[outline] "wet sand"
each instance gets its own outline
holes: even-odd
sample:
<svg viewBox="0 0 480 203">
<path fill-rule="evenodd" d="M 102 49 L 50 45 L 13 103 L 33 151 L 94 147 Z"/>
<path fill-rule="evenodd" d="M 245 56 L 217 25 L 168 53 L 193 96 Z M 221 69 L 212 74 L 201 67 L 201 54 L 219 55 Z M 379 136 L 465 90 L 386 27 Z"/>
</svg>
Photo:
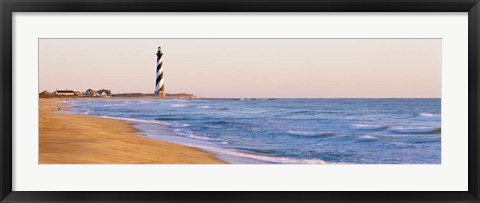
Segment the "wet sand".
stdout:
<svg viewBox="0 0 480 203">
<path fill-rule="evenodd" d="M 39 163 L 42 164 L 154 164 L 203 164 L 224 163 L 213 155 L 195 148 L 158 140 L 150 139 L 136 132 L 131 123 L 119 120 L 89 116 L 69 114 L 56 111 L 69 108 L 66 104 L 60 103 L 65 99 L 39 99 Z"/>
</svg>

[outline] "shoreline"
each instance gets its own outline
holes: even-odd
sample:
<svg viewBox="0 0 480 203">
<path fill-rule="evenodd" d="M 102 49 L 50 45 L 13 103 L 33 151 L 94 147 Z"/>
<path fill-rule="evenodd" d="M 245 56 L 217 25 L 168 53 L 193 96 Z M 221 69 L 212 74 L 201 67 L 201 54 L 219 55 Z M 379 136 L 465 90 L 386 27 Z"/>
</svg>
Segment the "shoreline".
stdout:
<svg viewBox="0 0 480 203">
<path fill-rule="evenodd" d="M 374 100 L 389 99 L 442 99 L 439 97 L 297 97 L 293 98 L 283 97 L 207 97 L 195 96 L 191 97 L 185 96 L 167 96 L 163 97 L 148 95 L 143 95 L 141 96 L 118 96 L 96 97 L 74 96 L 60 96 L 42 97 L 39 98 L 43 99 L 72 100 L 236 100 L 272 100 L 295 99 L 329 99 L 333 100 L 350 99 L 368 100 L 370 99 Z"/>
<path fill-rule="evenodd" d="M 112 117 L 104 116 L 84 115 L 88 117 L 116 120 L 123 122 L 130 123 L 135 130 L 136 134 L 140 134 L 140 136 L 143 136 L 148 139 L 157 140 L 170 143 L 194 148 L 204 152 L 212 154 L 215 158 L 225 163 L 232 164 L 257 164 L 276 163 L 274 162 L 264 161 L 249 157 L 244 154 L 232 151 L 227 150 L 217 146 L 213 145 L 210 143 L 181 136 L 177 135 L 171 127 L 163 121 L 155 122 L 144 120 L 140 120 L 129 118 Z M 61 113 L 69 115 L 83 115 L 63 110 L 57 113 Z"/>
<path fill-rule="evenodd" d="M 264 161 L 254 158 L 248 156 L 253 156 L 251 155 L 230 150 L 222 148 L 202 140 L 198 140 L 190 138 L 177 135 L 168 125 L 149 121 L 141 121 L 139 120 L 133 121 L 127 118 L 122 118 L 106 117 L 109 118 L 119 120 L 125 120 L 133 123 L 133 127 L 137 129 L 139 134 L 143 134 L 150 139 L 159 140 L 171 143 L 179 144 L 185 146 L 193 147 L 212 154 L 217 158 L 227 163 L 234 164 L 259 164 L 276 163 L 274 162 Z"/>
<path fill-rule="evenodd" d="M 135 128 L 133 123 L 119 120 L 84 115 L 72 114 L 57 112 L 59 110 L 68 110 L 68 105 L 60 102 L 68 98 L 45 99 L 39 98 L 39 164 L 130 164 L 134 163 L 143 164 L 221 164 L 226 163 L 210 153 L 197 148 L 151 138 L 143 135 Z"/>
</svg>

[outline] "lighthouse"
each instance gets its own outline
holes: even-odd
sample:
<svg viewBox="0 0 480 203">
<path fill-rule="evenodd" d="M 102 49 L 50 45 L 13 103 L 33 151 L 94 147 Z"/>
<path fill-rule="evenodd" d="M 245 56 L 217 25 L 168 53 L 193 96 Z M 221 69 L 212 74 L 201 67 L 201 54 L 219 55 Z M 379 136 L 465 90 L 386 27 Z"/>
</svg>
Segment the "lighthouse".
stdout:
<svg viewBox="0 0 480 203">
<path fill-rule="evenodd" d="M 157 96 L 161 96 L 162 97 L 166 95 L 164 87 L 164 83 L 163 66 L 163 53 L 161 47 L 158 47 L 158 50 L 156 54 L 157 56 L 156 76 L 155 88 L 155 92 L 153 93 Z"/>
</svg>

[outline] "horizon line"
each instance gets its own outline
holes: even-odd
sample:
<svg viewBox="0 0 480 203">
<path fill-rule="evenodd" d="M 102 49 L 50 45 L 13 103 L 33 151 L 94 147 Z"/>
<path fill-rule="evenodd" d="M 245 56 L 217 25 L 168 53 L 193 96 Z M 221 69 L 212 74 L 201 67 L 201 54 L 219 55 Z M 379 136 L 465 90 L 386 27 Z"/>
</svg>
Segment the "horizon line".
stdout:
<svg viewBox="0 0 480 203">
<path fill-rule="evenodd" d="M 385 97 L 216 97 L 202 96 L 198 96 L 193 93 L 183 92 L 179 92 L 181 93 L 166 93 L 169 94 L 190 94 L 194 96 L 196 98 L 203 99 L 201 98 L 214 99 L 441 99 L 441 95 L 440 97 Z M 112 95 L 129 94 L 141 94 L 144 96 L 155 96 L 154 93 L 129 92 L 124 92 L 122 93 L 112 93 Z M 39 94 L 43 92 L 44 91 L 48 91 L 48 90 L 39 91 Z M 66 90 L 70 90 L 74 91 L 76 90 L 70 89 L 64 89 Z M 174 97 L 176 96 L 171 96 Z"/>
</svg>

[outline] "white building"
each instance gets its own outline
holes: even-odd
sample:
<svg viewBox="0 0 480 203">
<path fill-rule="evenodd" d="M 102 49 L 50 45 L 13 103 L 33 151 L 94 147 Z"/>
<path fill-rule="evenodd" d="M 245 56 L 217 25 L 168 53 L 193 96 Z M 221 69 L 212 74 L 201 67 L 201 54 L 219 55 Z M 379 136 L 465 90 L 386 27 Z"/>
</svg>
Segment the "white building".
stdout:
<svg viewBox="0 0 480 203">
<path fill-rule="evenodd" d="M 53 93 L 56 95 L 67 96 L 74 96 L 74 94 L 75 94 L 73 90 L 57 90 Z"/>
<path fill-rule="evenodd" d="M 85 95 L 91 97 L 99 96 L 97 91 L 91 89 L 87 89 L 89 90 L 86 90 Z"/>
</svg>

